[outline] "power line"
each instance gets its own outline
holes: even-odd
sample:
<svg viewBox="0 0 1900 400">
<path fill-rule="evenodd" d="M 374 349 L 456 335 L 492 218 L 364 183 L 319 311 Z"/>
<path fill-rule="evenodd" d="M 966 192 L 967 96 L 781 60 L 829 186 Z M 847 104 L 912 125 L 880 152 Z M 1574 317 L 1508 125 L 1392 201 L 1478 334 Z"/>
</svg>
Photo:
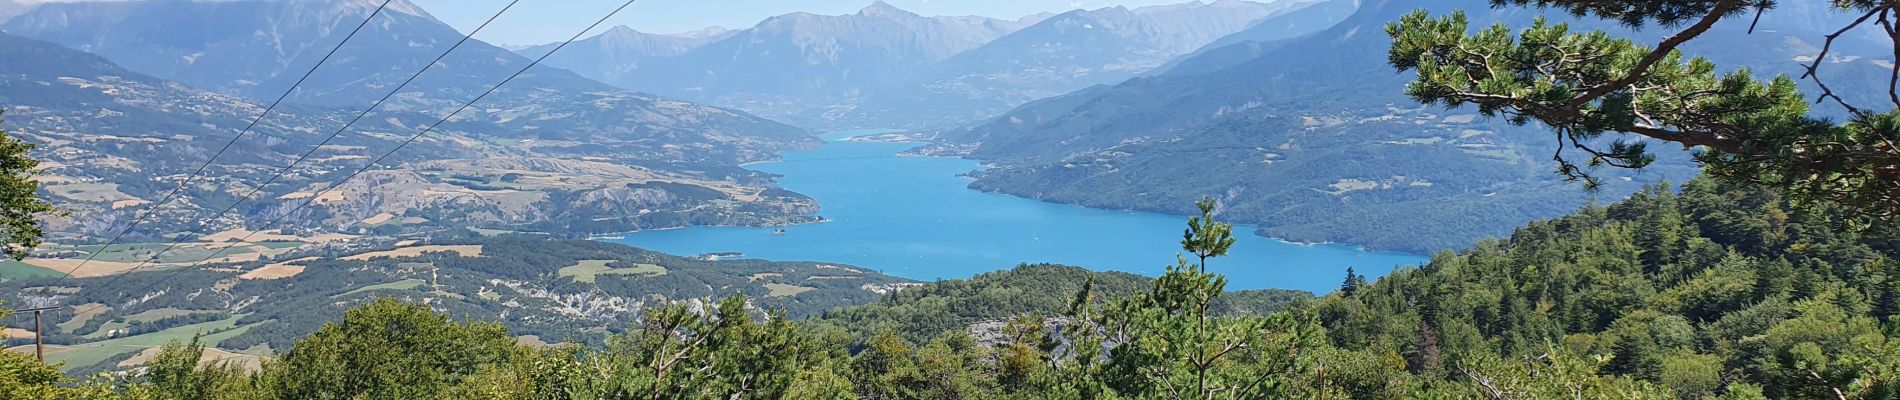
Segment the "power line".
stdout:
<svg viewBox="0 0 1900 400">
<path fill-rule="evenodd" d="M 627 0 L 621 5 L 532 62 L 442 118 L 363 166 L 344 178 L 307 198 L 304 202 L 284 212 L 264 225 L 273 225 L 304 207 L 314 202 L 328 192 L 341 186 L 362 173 L 372 168 L 391 155 L 440 126 L 505 85 L 539 64 L 552 55 L 594 29 L 635 2 L 637 0 Z M 232 246 L 227 246 L 216 251 L 202 259 L 175 270 L 134 292 L 142 292 L 151 289 L 184 271 L 192 269 L 199 264 L 217 257 Z M 238 244 L 244 242 L 259 231 L 252 231 L 238 240 Z M 117 276 L 124 276 L 132 271 L 128 271 Z M 93 309 L 104 307 L 103 303 Z"/>
<path fill-rule="evenodd" d="M 509 10 L 521 0 L 513 0 L 502 9 L 424 66 L 403 82 L 317 144 L 285 166 L 279 169 L 263 182 L 252 187 L 252 189 L 216 214 L 201 221 L 189 233 L 199 233 L 218 219 L 228 214 L 244 202 L 249 200 L 321 149 L 412 83 L 422 74 L 439 63 L 455 50 L 472 39 L 472 37 Z M 133 268 L 116 275 L 99 288 L 109 287 L 129 273 L 146 267 L 160 259 L 164 254 L 174 249 L 190 237 L 181 236 Z M 245 235 L 246 240 L 255 232 Z"/>
<path fill-rule="evenodd" d="M 126 228 L 113 236 L 106 244 L 97 251 L 89 253 L 87 258 L 54 281 L 54 285 L 70 277 L 78 270 L 120 241 L 125 235 L 133 230 L 143 221 L 173 199 L 196 178 L 202 174 L 214 161 L 231 148 L 241 138 L 250 131 L 292 93 L 320 67 L 336 54 L 340 48 L 355 36 L 393 0 L 384 0 L 382 3 L 294 83 L 241 131 L 234 136 L 182 182 L 150 207 L 142 210 Z"/>
</svg>

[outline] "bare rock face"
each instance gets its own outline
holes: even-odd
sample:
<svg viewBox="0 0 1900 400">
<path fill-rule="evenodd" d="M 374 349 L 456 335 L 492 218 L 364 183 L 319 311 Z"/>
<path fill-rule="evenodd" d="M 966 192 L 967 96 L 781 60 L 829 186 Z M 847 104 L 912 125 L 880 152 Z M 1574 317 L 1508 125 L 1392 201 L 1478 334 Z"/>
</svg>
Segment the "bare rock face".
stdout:
<svg viewBox="0 0 1900 400">
<path fill-rule="evenodd" d="M 675 198 L 665 190 L 649 188 L 611 188 L 590 191 L 586 192 L 575 200 L 575 205 L 592 208 L 599 211 L 628 214 L 640 213 L 644 210 L 650 210 L 666 206 L 675 202 Z"/>
<path fill-rule="evenodd" d="M 1009 322 L 1003 321 L 985 321 L 969 325 L 966 329 L 966 333 L 979 343 L 988 346 L 992 346 L 1007 343 L 1009 339 L 1004 331 Z M 1073 319 L 1066 317 L 1045 318 L 1042 330 L 1052 336 L 1058 345 L 1050 354 L 1064 354 L 1073 342 L 1064 334 L 1066 328 L 1074 323 Z M 1102 352 L 1112 345 L 1104 342 Z"/>
</svg>

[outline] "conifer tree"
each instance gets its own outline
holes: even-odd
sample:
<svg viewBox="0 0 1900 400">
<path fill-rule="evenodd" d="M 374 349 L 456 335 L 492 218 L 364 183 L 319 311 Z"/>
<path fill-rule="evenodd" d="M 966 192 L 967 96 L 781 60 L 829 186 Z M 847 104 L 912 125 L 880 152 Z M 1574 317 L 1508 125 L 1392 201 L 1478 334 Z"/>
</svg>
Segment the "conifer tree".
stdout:
<svg viewBox="0 0 1900 400">
<path fill-rule="evenodd" d="M 1356 274 L 1353 267 L 1348 266 L 1346 270 L 1346 276 L 1339 291 L 1340 294 L 1345 297 L 1353 297 L 1356 292 L 1367 283 L 1366 278 L 1362 275 Z"/>
<path fill-rule="evenodd" d="M 1674 195 L 1665 183 L 1647 188 L 1639 198 L 1646 200 L 1640 225 L 1634 233 L 1635 243 L 1642 251 L 1639 258 L 1643 265 L 1645 273 L 1653 277 L 1660 277 L 1666 265 L 1677 262 L 1683 242 L 1683 220 Z"/>
<path fill-rule="evenodd" d="M 1182 247 L 1202 258 L 1198 265 L 1181 256 L 1145 293 L 1113 301 L 1098 313 L 1088 307 L 1086 292 L 1078 300 L 1071 317 L 1088 320 L 1082 329 L 1070 331 L 1083 338 L 1076 341 L 1075 359 L 1096 358 L 1085 346 L 1108 344 L 1104 361 L 1098 366 L 1091 361 L 1073 363 L 1079 371 L 1092 373 L 1101 386 L 1081 385 L 1085 394 L 1103 388 L 1114 396 L 1136 398 L 1221 399 L 1284 398 L 1334 394 L 1321 375 L 1317 359 L 1326 342 L 1322 328 L 1309 318 L 1281 311 L 1264 317 L 1235 317 L 1216 314 L 1211 307 L 1225 291 L 1226 277 L 1205 272 L 1206 259 L 1225 255 L 1233 242 L 1230 225 L 1212 218 L 1217 204 L 1210 198 L 1196 204 L 1203 212 L 1191 220 Z"/>
<path fill-rule="evenodd" d="M 43 231 L 38 217 L 56 211 L 54 207 L 37 196 L 39 185 L 32 177 L 40 162 L 27 155 L 36 145 L 21 140 L 11 133 L 0 128 L 0 253 L 17 260 L 25 258 L 33 248 L 39 246 Z M 4 110 L 0 110 L 0 116 L 4 116 Z"/>
<path fill-rule="evenodd" d="M 1745 25 L 1752 16 L 1774 11 L 1774 0 L 1671 0 L 1645 1 L 1547 0 L 1492 0 L 1495 5 L 1549 7 L 1615 21 L 1634 28 L 1657 27 L 1669 30 L 1659 43 L 1641 44 L 1600 31 L 1575 33 L 1568 25 L 1540 20 L 1516 32 L 1500 23 L 1473 33 L 1463 12 L 1435 18 L 1420 10 L 1389 24 L 1386 29 L 1393 41 L 1387 60 L 1397 69 L 1418 74 L 1405 92 L 1421 103 L 1452 107 L 1472 105 L 1482 114 L 1518 124 L 1540 123 L 1556 131 L 1558 173 L 1594 188 L 1599 182 L 1589 169 L 1602 165 L 1639 169 L 1656 160 L 1639 137 L 1680 145 L 1691 150 L 1708 174 L 1727 180 L 1771 187 L 1802 200 L 1827 200 L 1847 205 L 1865 215 L 1881 218 L 1900 217 L 1900 108 L 1900 89 L 1892 79 L 1880 92 L 1894 104 L 1871 108 L 1851 104 L 1832 91 L 1821 70 L 1835 37 L 1814 38 L 1823 50 L 1811 58 L 1802 77 L 1759 78 L 1746 69 L 1726 71 L 1706 59 L 1685 57 L 1678 47 L 1708 33 L 1717 23 Z M 1900 20 L 1899 4 L 1885 1 L 1833 0 L 1835 6 L 1857 19 L 1840 30 L 1871 29 L 1889 37 Z M 1809 99 L 1845 109 L 1851 118 L 1841 124 L 1815 114 Z M 1805 96 L 1797 91 L 1796 79 L 1810 80 L 1820 91 Z M 1613 140 L 1600 140 L 1607 132 L 1630 135 Z"/>
<path fill-rule="evenodd" d="M 1207 258 L 1225 256 L 1235 240 L 1232 236 L 1232 225 L 1215 221 L 1214 216 L 1218 208 L 1218 202 L 1211 197 L 1204 197 L 1195 203 L 1200 215 L 1189 218 L 1188 227 L 1184 232 L 1181 244 L 1183 249 L 1199 258 L 1198 266 L 1201 272 L 1205 272 Z"/>
</svg>

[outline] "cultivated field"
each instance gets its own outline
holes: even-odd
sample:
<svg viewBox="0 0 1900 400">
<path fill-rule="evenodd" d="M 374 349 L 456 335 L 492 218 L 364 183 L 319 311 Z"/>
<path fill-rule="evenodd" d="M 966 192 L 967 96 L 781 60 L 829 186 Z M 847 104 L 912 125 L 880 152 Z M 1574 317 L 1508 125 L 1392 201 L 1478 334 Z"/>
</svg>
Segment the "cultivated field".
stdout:
<svg viewBox="0 0 1900 400">
<path fill-rule="evenodd" d="M 200 365 L 223 362 L 238 366 L 248 371 L 256 371 L 260 369 L 263 356 L 233 352 L 213 347 L 205 347 L 199 361 Z M 140 366 L 148 363 L 160 353 L 163 348 L 148 348 L 140 353 L 117 364 L 120 368 L 128 368 Z"/>
<path fill-rule="evenodd" d="M 26 329 L 14 328 L 5 328 L 0 330 L 0 337 L 11 339 L 31 339 L 36 335 L 31 331 Z"/>
<path fill-rule="evenodd" d="M 63 274 L 63 271 L 57 271 L 43 267 L 9 259 L 0 260 L 0 280 L 15 278 L 48 277 L 57 277 Z"/>
<path fill-rule="evenodd" d="M 29 258 L 20 263 L 0 263 L 0 277 L 59 276 L 71 272 L 72 276 L 79 278 L 106 276 L 141 268 L 148 270 L 194 263 L 220 263 L 253 261 L 287 252 L 305 243 L 293 237 L 272 237 L 273 241 L 245 242 L 230 242 L 245 232 L 221 232 L 222 241 L 190 242 L 168 247 L 167 243 L 136 243 L 111 245 L 53 246 L 48 250 L 77 252 L 82 254 L 59 258 Z"/>
<path fill-rule="evenodd" d="M 74 307 L 74 311 L 82 311 L 67 321 L 57 324 L 61 331 L 71 332 L 82 327 L 94 317 L 110 311 L 114 308 L 98 303 L 88 303 Z"/>
<path fill-rule="evenodd" d="M 382 290 L 409 290 L 422 285 L 424 281 L 417 279 L 407 279 L 400 281 L 362 287 L 332 297 L 341 297 L 364 292 Z"/>
<path fill-rule="evenodd" d="M 48 259 L 31 258 L 24 260 L 26 264 L 58 272 L 54 276 L 70 271 L 75 278 L 82 278 L 106 276 L 128 271 L 138 267 L 140 263 L 134 262 L 105 261 L 96 259 L 90 262 L 86 262 L 82 259 Z"/>
<path fill-rule="evenodd" d="M 465 257 L 477 257 L 482 255 L 482 245 L 427 245 L 401 248 L 389 250 L 369 252 L 341 258 L 345 260 L 354 260 L 359 261 L 372 259 L 378 257 L 414 257 L 429 252 L 453 252 Z"/>
<path fill-rule="evenodd" d="M 249 280 L 271 280 L 287 278 L 295 276 L 303 272 L 306 267 L 299 265 L 295 265 L 284 263 L 271 264 L 248 271 L 239 276 L 240 279 Z"/>
<path fill-rule="evenodd" d="M 768 283 L 763 286 L 771 292 L 766 296 L 773 297 L 787 297 L 810 291 L 816 288 L 776 283 Z"/>
<path fill-rule="evenodd" d="M 69 367 L 91 366 L 118 355 L 159 347 L 174 341 L 189 342 L 194 336 L 203 333 L 202 342 L 209 347 L 224 340 L 242 333 L 254 325 L 237 326 L 237 322 L 242 315 L 222 320 L 182 326 L 146 334 L 106 340 L 71 346 L 47 346 L 47 362 L 52 363 L 64 362 Z M 32 346 L 24 346 L 23 351 L 31 353 Z M 23 347 L 14 347 L 15 352 Z"/>
<path fill-rule="evenodd" d="M 611 268 L 607 265 L 617 260 L 583 260 L 574 265 L 561 268 L 558 272 L 558 276 L 565 277 L 571 277 L 580 282 L 587 283 L 595 283 L 598 275 L 629 275 L 633 274 L 650 275 L 662 275 L 666 273 L 666 269 L 662 266 L 651 264 L 638 264 L 630 268 Z"/>
</svg>

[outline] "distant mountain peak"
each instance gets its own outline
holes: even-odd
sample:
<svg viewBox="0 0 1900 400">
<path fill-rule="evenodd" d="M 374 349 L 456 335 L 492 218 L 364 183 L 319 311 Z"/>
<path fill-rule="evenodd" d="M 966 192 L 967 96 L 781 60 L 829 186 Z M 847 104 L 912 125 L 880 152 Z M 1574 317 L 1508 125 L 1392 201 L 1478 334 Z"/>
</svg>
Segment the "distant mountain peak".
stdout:
<svg viewBox="0 0 1900 400">
<path fill-rule="evenodd" d="M 1261 5 L 1260 3 L 1243 0 L 1216 0 L 1207 4 L 1208 6 L 1219 7 L 1253 6 Z M 1301 1 L 1291 0 L 1277 0 L 1277 2 L 1292 2 L 1296 3 Z"/>
<path fill-rule="evenodd" d="M 609 35 L 618 36 L 637 35 L 643 33 L 626 25 L 617 25 L 610 28 L 605 32 L 600 35 L 606 36 Z"/>
<path fill-rule="evenodd" d="M 638 31 L 630 27 L 623 25 L 618 25 L 588 40 L 600 40 L 613 45 L 627 45 L 631 43 L 636 43 L 647 39 L 650 35 L 646 33 Z"/>
<path fill-rule="evenodd" d="M 1108 28 L 1135 23 L 1144 12 L 1120 6 L 1092 9 L 1076 9 L 1050 17 L 1037 25 L 1045 25 L 1067 29 L 1081 28 L 1085 29 Z M 1034 26 L 1027 29 L 1035 29 Z"/>
<path fill-rule="evenodd" d="M 640 31 L 625 25 L 617 25 L 600 34 L 582 42 L 592 42 L 610 49 L 654 56 L 675 55 L 720 38 L 733 31 L 720 27 L 711 27 L 697 31 L 686 32 L 675 34 L 657 34 Z M 548 47 L 554 44 L 547 44 L 534 47 Z"/>
<path fill-rule="evenodd" d="M 698 39 L 718 37 L 734 32 L 734 30 L 719 26 L 712 26 L 703 29 L 681 33 L 675 36 Z"/>
<path fill-rule="evenodd" d="M 1147 14 L 1165 12 L 1176 12 L 1199 9 L 1275 9 L 1291 7 L 1301 4 L 1315 2 L 1314 0 L 1275 0 L 1272 4 L 1243 0 L 1216 0 L 1211 2 L 1191 1 L 1182 3 L 1145 6 L 1132 9 L 1131 11 L 1137 14 Z M 1114 8 L 1127 8 L 1118 6 Z"/>
<path fill-rule="evenodd" d="M 901 17 L 905 18 L 914 17 L 918 17 L 918 15 L 894 6 L 881 0 L 878 0 L 860 10 L 858 14 L 863 16 L 878 17 Z"/>
<path fill-rule="evenodd" d="M 0 22 L 15 15 L 23 14 L 35 5 L 21 2 L 16 0 L 0 0 Z"/>
<path fill-rule="evenodd" d="M 434 17 L 421 7 L 414 4 L 408 0 L 392 0 L 386 6 L 384 12 L 393 12 L 434 19 Z M 342 0 L 336 2 L 341 10 L 354 12 L 359 11 L 365 13 L 383 4 L 381 0 Z"/>
</svg>

